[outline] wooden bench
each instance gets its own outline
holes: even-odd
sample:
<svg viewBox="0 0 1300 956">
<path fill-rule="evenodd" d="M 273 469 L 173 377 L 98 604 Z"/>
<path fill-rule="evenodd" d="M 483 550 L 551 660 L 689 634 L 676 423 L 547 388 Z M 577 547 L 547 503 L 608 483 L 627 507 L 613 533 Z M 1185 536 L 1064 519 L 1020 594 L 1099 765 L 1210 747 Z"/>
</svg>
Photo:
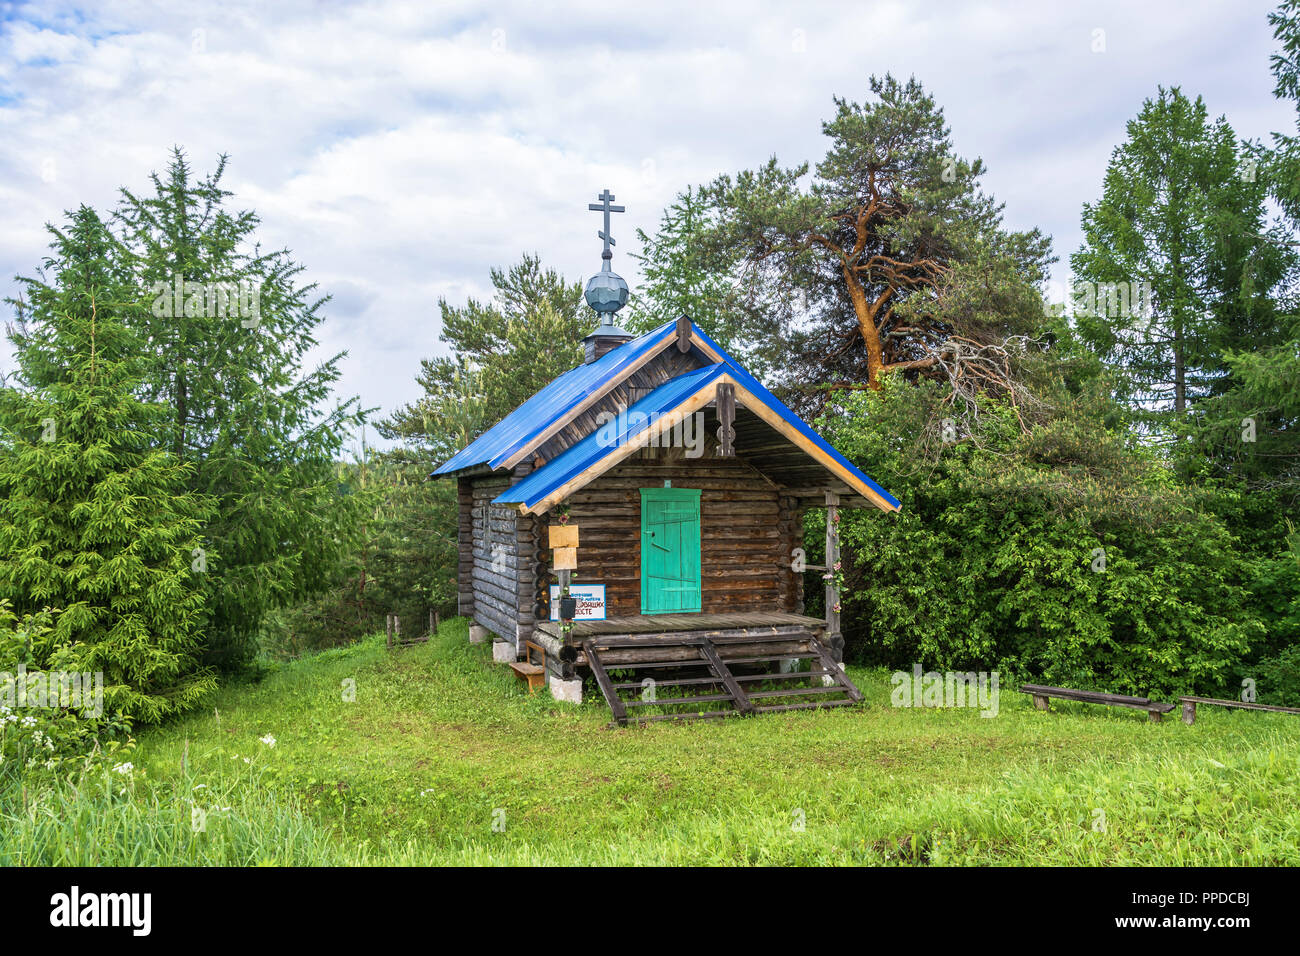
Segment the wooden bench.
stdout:
<svg viewBox="0 0 1300 956">
<path fill-rule="evenodd" d="M 1163 714 L 1174 709 L 1175 704 L 1154 702 L 1146 698 L 1046 686 L 1025 684 L 1020 688 L 1021 692 L 1032 696 L 1035 707 L 1040 710 L 1050 710 L 1050 698 L 1144 710 L 1148 713 L 1150 722 L 1161 722 Z"/>
<path fill-rule="evenodd" d="M 1182 706 L 1182 722 L 1188 725 L 1194 724 L 1197 703 L 1223 707 L 1244 709 L 1300 715 L 1300 708 L 1294 708 L 1266 705 L 1256 703 L 1191 696 L 1183 696 L 1178 699 Z"/>
<path fill-rule="evenodd" d="M 530 641 L 525 641 L 525 660 L 509 662 L 509 666 L 521 680 L 526 681 L 531 695 L 537 688 L 546 686 L 545 655 L 545 649 Z M 540 664 L 531 662 L 534 651 L 539 655 L 541 660 Z"/>
</svg>

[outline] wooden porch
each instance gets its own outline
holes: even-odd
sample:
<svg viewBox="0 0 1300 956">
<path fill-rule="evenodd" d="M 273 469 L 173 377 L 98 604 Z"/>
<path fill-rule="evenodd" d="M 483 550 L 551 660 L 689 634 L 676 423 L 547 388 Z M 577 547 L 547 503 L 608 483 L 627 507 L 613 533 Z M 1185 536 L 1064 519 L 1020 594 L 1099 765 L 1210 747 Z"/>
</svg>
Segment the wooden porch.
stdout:
<svg viewBox="0 0 1300 956">
<path fill-rule="evenodd" d="M 558 622 L 539 622 L 534 639 L 553 648 L 563 676 L 571 676 L 580 666 L 591 671 L 612 711 L 616 724 L 750 714 L 821 707 L 849 706 L 861 700 L 861 695 L 839 666 L 824 641 L 825 620 L 784 611 L 710 614 L 690 613 L 615 617 L 605 621 L 575 621 L 565 642 Z M 611 673 L 636 675 L 633 680 L 611 678 Z M 645 706 L 661 712 L 637 714 Z M 646 685 L 654 686 L 647 698 Z"/>
<path fill-rule="evenodd" d="M 596 636 L 660 636 L 678 634 L 685 631 L 696 631 L 712 635 L 731 631 L 750 630 L 760 633 L 773 633 L 775 629 L 794 628 L 819 632 L 825 629 L 827 623 L 822 619 L 786 612 L 749 612 L 745 613 L 694 613 L 639 615 L 613 617 L 603 621 L 575 621 L 570 632 L 570 640 L 577 642 Z M 537 630 L 557 640 L 560 636 L 559 622 L 543 621 L 536 624 Z"/>
<path fill-rule="evenodd" d="M 826 622 L 819 618 L 784 612 L 740 612 L 736 613 L 696 613 L 641 615 L 613 617 L 603 621 L 574 621 L 566 643 L 557 621 L 546 621 L 537 623 L 533 639 L 548 650 L 565 669 L 565 676 L 571 676 L 572 668 L 589 666 L 586 650 L 587 643 L 594 640 L 604 649 L 618 648 L 614 660 L 621 661 L 686 659 L 695 657 L 693 652 L 682 650 L 683 638 L 723 639 L 726 656 L 741 656 L 755 652 L 755 648 L 741 639 L 751 638 L 778 652 L 807 650 L 809 638 L 825 640 Z M 771 644 L 775 640 L 789 645 L 785 647 Z"/>
</svg>

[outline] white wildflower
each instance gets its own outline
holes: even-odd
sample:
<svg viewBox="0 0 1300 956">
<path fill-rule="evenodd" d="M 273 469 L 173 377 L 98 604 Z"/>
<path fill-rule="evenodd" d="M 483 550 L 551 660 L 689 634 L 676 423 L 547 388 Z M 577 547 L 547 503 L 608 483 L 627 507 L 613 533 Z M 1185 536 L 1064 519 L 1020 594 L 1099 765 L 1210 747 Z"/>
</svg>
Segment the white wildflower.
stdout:
<svg viewBox="0 0 1300 956">
<path fill-rule="evenodd" d="M 258 739 L 269 748 L 274 748 L 276 744 L 276 738 L 268 733 L 268 734 Z"/>
</svg>

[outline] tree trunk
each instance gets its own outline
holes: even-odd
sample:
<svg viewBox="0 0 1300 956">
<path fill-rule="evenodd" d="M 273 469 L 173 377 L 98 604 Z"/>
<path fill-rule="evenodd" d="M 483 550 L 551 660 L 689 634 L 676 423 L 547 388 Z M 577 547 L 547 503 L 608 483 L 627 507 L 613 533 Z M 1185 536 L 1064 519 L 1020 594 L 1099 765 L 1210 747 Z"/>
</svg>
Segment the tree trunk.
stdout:
<svg viewBox="0 0 1300 956">
<path fill-rule="evenodd" d="M 873 389 L 880 389 L 879 377 L 883 367 L 883 351 L 878 329 L 875 322 L 871 304 L 867 301 L 866 292 L 849 266 L 845 264 L 842 270 L 856 315 L 860 332 L 866 348 L 868 361 L 868 385 Z"/>
<path fill-rule="evenodd" d="M 1175 411 L 1178 416 L 1184 412 L 1186 401 L 1186 393 L 1183 326 L 1181 320 L 1178 320 L 1176 325 L 1173 348 L 1175 387 Z"/>
<path fill-rule="evenodd" d="M 183 374 L 178 374 L 176 381 L 176 433 L 174 437 L 174 455 L 178 461 L 184 461 L 187 408 L 187 391 L 185 379 Z"/>
</svg>

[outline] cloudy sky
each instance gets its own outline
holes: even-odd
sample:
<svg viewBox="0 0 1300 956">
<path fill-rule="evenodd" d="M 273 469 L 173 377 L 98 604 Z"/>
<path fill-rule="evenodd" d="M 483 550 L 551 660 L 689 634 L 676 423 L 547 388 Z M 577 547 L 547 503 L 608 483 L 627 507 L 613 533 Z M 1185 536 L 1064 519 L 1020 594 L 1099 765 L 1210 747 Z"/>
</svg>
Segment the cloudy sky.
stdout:
<svg viewBox="0 0 1300 956">
<path fill-rule="evenodd" d="M 177 143 L 204 172 L 223 151 L 231 156 L 226 181 L 238 205 L 261 214 L 263 244 L 289 247 L 332 299 L 321 336 L 325 350 L 347 349 L 343 389 L 386 411 L 415 398 L 418 360 L 439 350 L 437 299 L 485 295 L 489 270 L 531 250 L 573 279 L 599 268 L 598 217 L 585 207 L 606 186 L 629 211 L 616 219 L 616 268 L 635 286 L 634 227 L 652 228 L 677 190 L 776 156 L 784 162 L 816 161 L 825 150 L 820 128 L 835 94 L 864 99 L 870 73 L 915 74 L 945 108 L 959 153 L 987 161 L 986 187 L 1005 203 L 1010 225 L 1045 229 L 1063 258 L 1078 245 L 1080 205 L 1097 196 L 1108 155 L 1124 134 L 1124 124 L 1160 84 L 1183 86 L 1250 139 L 1294 127 L 1294 115 L 1271 97 L 1269 3 L 1246 0 L 1090 3 L 1026 2 L 681 3 L 373 2 L 194 2 L 11 3 L 0 0 L 0 294 L 14 294 L 13 274 L 30 272 L 46 247 L 43 225 L 83 202 L 108 210 L 122 185 L 139 189 Z M 0 344 L 0 372 L 12 363 Z"/>
</svg>

